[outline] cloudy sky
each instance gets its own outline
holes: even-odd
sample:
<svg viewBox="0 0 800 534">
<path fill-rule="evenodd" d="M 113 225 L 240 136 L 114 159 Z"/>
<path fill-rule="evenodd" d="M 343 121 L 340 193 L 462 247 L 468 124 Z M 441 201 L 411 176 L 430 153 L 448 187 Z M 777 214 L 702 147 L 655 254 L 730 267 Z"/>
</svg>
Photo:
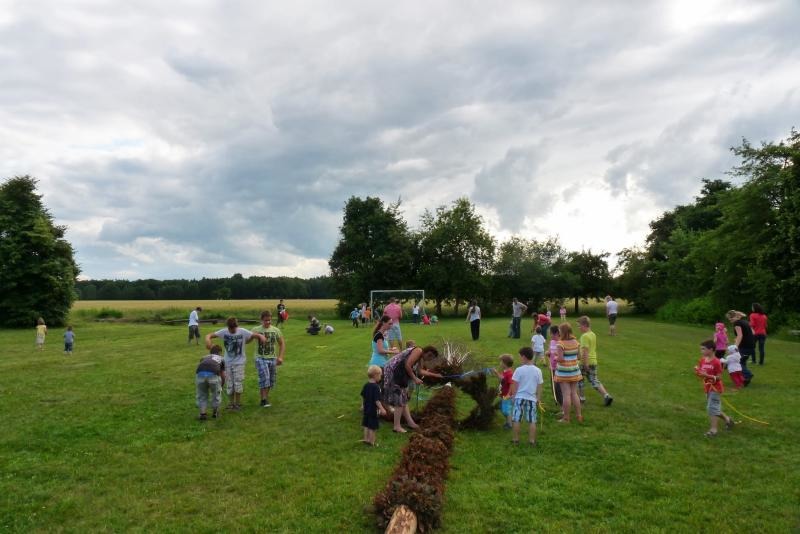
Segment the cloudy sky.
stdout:
<svg viewBox="0 0 800 534">
<path fill-rule="evenodd" d="M 66 225 L 85 278 L 185 278 L 242 275 L 323 275 L 337 239 L 344 202 L 351 196 L 378 196 L 388 203 L 400 198 L 406 219 L 413 228 L 422 212 L 467 195 L 497 238 L 558 236 L 567 249 L 613 252 L 642 242 L 653 217 L 696 196 L 703 177 L 722 178 L 735 162 L 728 149 L 745 138 L 755 142 L 781 139 L 800 123 L 800 41 L 797 37 L 800 4 L 796 0 L 540 1 L 313 2 L 0 0 L 0 178 L 33 174 L 56 221 Z"/>
</svg>

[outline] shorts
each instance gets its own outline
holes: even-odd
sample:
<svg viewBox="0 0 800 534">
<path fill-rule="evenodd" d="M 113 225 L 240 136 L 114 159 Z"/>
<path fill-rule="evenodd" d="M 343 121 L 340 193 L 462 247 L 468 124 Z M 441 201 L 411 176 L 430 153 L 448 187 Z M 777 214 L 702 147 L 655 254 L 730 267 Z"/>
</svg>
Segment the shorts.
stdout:
<svg viewBox="0 0 800 534">
<path fill-rule="evenodd" d="M 189 340 L 193 339 L 194 338 L 200 339 L 200 336 L 199 325 L 190 325 L 189 328 Z"/>
<path fill-rule="evenodd" d="M 721 409 L 721 398 L 720 393 L 714 391 L 710 391 L 707 395 L 707 412 L 709 416 L 720 416 L 722 412 Z"/>
<path fill-rule="evenodd" d="M 597 377 L 597 365 L 588 365 L 587 373 L 583 376 L 588 379 L 592 387 L 598 391 L 602 384 Z"/>
<path fill-rule="evenodd" d="M 617 314 L 609 314 L 608 317 L 608 321 L 610 325 L 614 325 L 616 321 L 617 317 Z"/>
<path fill-rule="evenodd" d="M 395 323 L 388 329 L 386 339 L 391 342 L 392 341 L 402 341 L 402 336 L 401 331 L 399 323 Z"/>
<path fill-rule="evenodd" d="M 536 401 L 525 399 L 514 399 L 514 406 L 513 410 L 512 421 L 516 423 L 518 422 L 525 421 L 529 423 L 536 423 L 537 419 Z"/>
<path fill-rule="evenodd" d="M 255 360 L 255 364 L 258 376 L 259 389 L 265 389 L 274 387 L 277 379 L 277 362 L 276 358 L 267 358 L 257 357 Z"/>
<path fill-rule="evenodd" d="M 500 402 L 500 409 L 502 414 L 507 417 L 512 414 L 513 404 L 513 399 L 509 398 L 503 398 Z"/>
<path fill-rule="evenodd" d="M 227 395 L 231 395 L 233 393 L 243 393 L 243 387 L 245 371 L 245 365 L 243 364 L 230 365 L 226 364 L 225 371 L 225 375 L 226 379 L 225 382 Z"/>
<path fill-rule="evenodd" d="M 534 361 L 537 361 L 544 358 L 544 352 L 542 351 L 534 351 Z"/>
</svg>

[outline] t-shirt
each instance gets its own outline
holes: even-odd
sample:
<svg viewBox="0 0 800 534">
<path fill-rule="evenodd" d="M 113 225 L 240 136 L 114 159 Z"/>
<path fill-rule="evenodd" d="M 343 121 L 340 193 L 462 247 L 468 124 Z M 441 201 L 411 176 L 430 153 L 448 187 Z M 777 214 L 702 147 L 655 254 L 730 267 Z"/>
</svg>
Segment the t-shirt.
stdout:
<svg viewBox="0 0 800 534">
<path fill-rule="evenodd" d="M 37 325 L 36 328 L 37 336 L 42 336 L 42 337 L 46 335 L 47 329 L 46 325 Z"/>
<path fill-rule="evenodd" d="M 745 351 L 750 355 L 755 348 L 755 339 L 749 323 L 743 319 L 739 319 L 733 323 L 734 325 L 734 332 L 736 326 L 740 326 L 742 333 L 742 338 L 739 345 L 740 352 Z"/>
<path fill-rule="evenodd" d="M 415 305 L 412 309 L 412 315 L 419 315 L 420 310 L 419 306 Z"/>
<path fill-rule="evenodd" d="M 716 350 L 726 350 L 728 343 L 728 338 L 727 334 L 724 330 L 722 331 L 716 331 L 714 337 Z"/>
<path fill-rule="evenodd" d="M 741 355 L 737 352 L 733 352 L 720 359 L 720 362 L 727 365 L 728 371 L 731 374 L 735 372 L 743 370 L 741 363 Z"/>
<path fill-rule="evenodd" d="M 64 335 L 64 339 L 65 343 L 73 343 L 74 341 L 74 332 L 70 330 L 67 330 Z"/>
<path fill-rule="evenodd" d="M 470 322 L 473 321 L 477 320 L 481 318 L 481 311 L 479 306 L 475 305 L 470 309 L 469 320 Z"/>
<path fill-rule="evenodd" d="M 750 314 L 749 318 L 753 333 L 756 335 L 766 335 L 767 320 L 767 316 L 765 314 L 755 313 L 755 312 Z"/>
<path fill-rule="evenodd" d="M 395 324 L 399 323 L 402 316 L 402 309 L 397 303 L 391 303 L 384 308 L 383 314 L 391 318 L 394 325 Z"/>
<path fill-rule="evenodd" d="M 198 315 L 197 310 L 192 310 L 192 311 L 189 316 L 189 319 L 188 326 L 198 326 L 199 324 L 199 319 Z"/>
<path fill-rule="evenodd" d="M 514 372 L 513 368 L 509 368 L 502 371 L 501 375 L 500 388 L 500 394 L 502 398 L 508 397 Z"/>
<path fill-rule="evenodd" d="M 238 328 L 232 333 L 226 328 L 217 331 L 216 336 L 222 339 L 225 352 L 225 362 L 229 365 L 242 365 L 246 363 L 246 356 L 244 348 L 245 344 L 251 338 L 252 334 L 248 329 Z"/>
<path fill-rule="evenodd" d="M 278 328 L 273 325 L 267 328 L 261 325 L 260 325 L 252 329 L 252 333 L 258 333 L 264 335 L 266 339 L 266 343 L 261 343 L 259 340 L 255 353 L 255 357 L 272 358 L 278 357 L 275 350 L 279 344 L 279 340 L 283 338 L 282 333 Z"/>
<path fill-rule="evenodd" d="M 607 313 L 607 315 L 614 315 L 618 313 L 618 303 L 613 300 L 611 300 L 606 303 Z"/>
<path fill-rule="evenodd" d="M 201 359 L 196 371 L 198 373 L 204 372 L 208 373 L 212 373 L 219 376 L 224 369 L 224 361 L 222 355 L 210 354 Z"/>
<path fill-rule="evenodd" d="M 705 358 L 701 357 L 698 363 L 698 377 L 700 372 L 715 376 L 716 380 L 713 378 L 703 378 L 704 386 L 704 391 L 708 394 L 711 390 L 721 393 L 724 391 L 723 384 L 721 379 L 722 369 L 719 359 L 713 357 L 709 362 Z"/>
<path fill-rule="evenodd" d="M 543 328 L 551 323 L 550 318 L 550 317 L 544 314 L 538 314 L 537 317 L 537 325 Z"/>
<path fill-rule="evenodd" d="M 332 334 L 334 331 L 334 327 L 330 325 L 325 325 L 325 333 L 328 334 Z"/>
<path fill-rule="evenodd" d="M 545 338 L 540 334 L 535 334 L 531 339 L 532 346 L 532 350 L 537 353 L 544 352 L 544 348 Z"/>
<path fill-rule="evenodd" d="M 358 319 L 359 317 L 360 312 L 356 309 L 354 309 L 350 314 L 350 319 L 353 320 Z"/>
<path fill-rule="evenodd" d="M 369 416 L 377 416 L 378 414 L 377 402 L 381 400 L 381 390 L 377 383 L 368 382 L 362 387 L 361 396 L 363 399 L 364 411 L 364 415 Z"/>
<path fill-rule="evenodd" d="M 537 386 L 543 383 L 543 377 L 540 369 L 534 365 L 530 365 L 526 364 L 519 367 L 514 371 L 512 380 L 517 383 L 517 389 L 515 399 L 520 399 L 536 401 L 536 396 Z"/>
<path fill-rule="evenodd" d="M 522 311 L 525 309 L 527 309 L 525 305 L 519 302 L 514 303 L 513 301 L 512 304 L 512 316 L 515 317 L 521 317 Z"/>
<path fill-rule="evenodd" d="M 591 330 L 581 334 L 580 341 L 581 353 L 584 347 L 588 348 L 588 361 L 589 365 L 597 365 L 598 362 L 597 357 L 597 341 L 596 334 Z"/>
</svg>

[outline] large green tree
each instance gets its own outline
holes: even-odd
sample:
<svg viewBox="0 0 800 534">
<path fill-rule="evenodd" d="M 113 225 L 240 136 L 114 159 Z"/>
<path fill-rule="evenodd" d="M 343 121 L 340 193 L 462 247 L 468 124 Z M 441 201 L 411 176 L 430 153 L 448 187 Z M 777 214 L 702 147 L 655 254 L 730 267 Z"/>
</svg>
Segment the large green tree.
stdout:
<svg viewBox="0 0 800 534">
<path fill-rule="evenodd" d="M 531 304 L 538 309 L 541 303 L 548 299 L 558 299 L 569 292 L 563 283 L 563 276 L 554 266 L 566 258 L 566 252 L 555 238 L 544 241 L 529 240 L 515 236 L 500 245 L 495 263 L 492 287 L 492 301 L 498 306 L 508 306 L 514 296 Z"/>
<path fill-rule="evenodd" d="M 590 251 L 568 253 L 565 261 L 558 266 L 566 281 L 565 289 L 574 300 L 574 314 L 579 315 L 579 301 L 591 298 L 600 298 L 607 294 L 611 284 L 611 278 L 607 261 L 608 253 L 594 254 Z"/>
<path fill-rule="evenodd" d="M 386 206 L 379 198 L 369 197 L 365 199 L 350 197 L 345 206 L 340 239 L 329 261 L 334 292 L 339 301 L 341 310 L 349 310 L 354 305 L 367 299 L 371 290 L 380 289 L 404 289 L 413 280 L 412 271 L 414 252 L 407 225 L 399 212 L 399 202 Z"/>
<path fill-rule="evenodd" d="M 422 229 L 418 235 L 420 252 L 419 275 L 420 285 L 426 289 L 427 293 L 434 296 L 437 314 L 441 315 L 442 301 L 453 300 L 455 313 L 458 314 L 459 303 L 485 294 L 487 289 L 487 276 L 492 269 L 495 245 L 494 239 L 483 226 L 483 221 L 467 198 L 460 198 L 449 206 L 440 206 L 434 214 L 426 210 L 422 217 Z"/>
<path fill-rule="evenodd" d="M 65 227 L 55 225 L 51 216 L 36 192 L 37 181 L 29 175 L 7 179 L 0 187 L 0 291 L 0 320 L 4 325 L 21 327 L 32 326 L 38 317 L 43 317 L 49 325 L 64 325 L 75 295 L 75 282 L 79 269 L 74 259 L 73 249 L 64 237 Z"/>
</svg>

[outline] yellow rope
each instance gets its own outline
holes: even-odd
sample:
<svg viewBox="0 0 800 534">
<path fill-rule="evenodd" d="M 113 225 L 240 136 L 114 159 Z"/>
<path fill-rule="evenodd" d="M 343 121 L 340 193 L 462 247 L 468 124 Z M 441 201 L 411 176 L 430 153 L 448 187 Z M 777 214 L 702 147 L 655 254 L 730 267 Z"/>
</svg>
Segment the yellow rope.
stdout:
<svg viewBox="0 0 800 534">
<path fill-rule="evenodd" d="M 741 416 L 747 419 L 763 425 L 769 425 L 769 423 L 764 421 L 759 420 L 749 416 L 743 413 L 734 407 L 725 397 L 721 397 L 725 404 L 735 412 Z"/>
</svg>

